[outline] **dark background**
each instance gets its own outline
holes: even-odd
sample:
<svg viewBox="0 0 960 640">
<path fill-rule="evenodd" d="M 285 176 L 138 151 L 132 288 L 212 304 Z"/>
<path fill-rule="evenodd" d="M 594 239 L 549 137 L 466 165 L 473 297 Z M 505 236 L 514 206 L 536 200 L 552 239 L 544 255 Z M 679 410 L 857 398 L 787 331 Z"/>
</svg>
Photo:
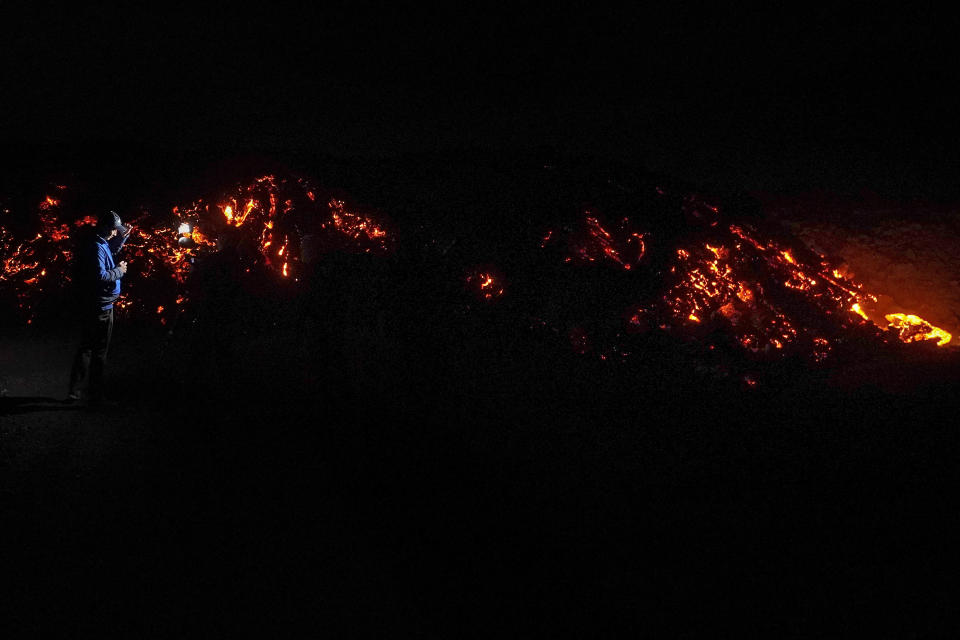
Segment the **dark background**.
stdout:
<svg viewBox="0 0 960 640">
<path fill-rule="evenodd" d="M 467 264 L 507 261 L 540 221 L 593 198 L 636 211 L 645 203 L 621 196 L 597 167 L 617 162 L 731 190 L 874 192 L 902 198 L 957 198 L 954 24 L 919 9 L 862 13 L 808 7 L 751 14 L 669 8 L 614 11 L 592 3 L 442 10 L 354 3 L 340 7 L 156 10 L 134 14 L 101 8 L 61 9 L 38 3 L 2 19 L 2 193 L 22 193 L 31 208 L 52 178 L 68 172 L 99 203 L 127 214 L 142 198 L 155 197 L 159 212 L 243 178 L 231 169 L 289 163 L 388 212 L 415 242 L 462 240 L 443 260 L 413 251 L 391 261 L 328 260 L 328 276 L 297 298 L 274 286 L 235 315 L 248 337 L 230 341 L 240 366 L 213 368 L 210 337 L 118 322 L 109 364 L 120 407 L 100 413 L 60 407 L 56 398 L 6 397 L 0 456 L 4 578 L 18 596 L 0 601 L 12 628 L 169 635 L 324 628 L 513 635 L 566 628 L 588 635 L 619 627 L 709 636 L 725 626 L 778 636 L 852 635 L 869 625 L 904 636 L 955 630 L 957 498 L 956 363 L 884 352 L 832 372 L 833 386 L 812 370 L 775 366 L 757 395 L 692 372 L 700 362 L 669 338 L 652 335 L 640 359 L 612 368 L 530 333 L 504 305 L 465 313 L 453 291 Z M 66 373 L 73 337 L 37 325 L 3 332 L 2 364 L 11 376 L 34 370 L 53 396 Z M 577 287 L 531 286 L 546 307 L 601 307 L 608 272 L 562 271 Z M 363 307 L 387 314 L 385 346 L 363 347 L 375 374 L 344 385 L 342 348 L 376 318 Z M 582 184 L 573 169 L 543 170 L 554 158 L 591 158 Z M 488 158 L 526 166 L 512 175 Z"/>
<path fill-rule="evenodd" d="M 745 189 L 792 190 L 816 187 L 848 191 L 869 189 L 894 195 L 952 197 L 958 159 L 955 22 L 928 8 L 853 10 L 809 7 L 770 9 L 754 13 L 669 7 L 614 10 L 589 3 L 527 4 L 495 9 L 473 7 L 432 10 L 410 4 L 325 3 L 292 11 L 265 7 L 232 11 L 158 8 L 138 13 L 92 8 L 63 13 L 38 3 L 4 24 L 3 143 L 25 157 L 119 148 L 139 163 L 164 155 L 300 152 L 367 157 L 476 148 L 499 154 L 585 154 L 617 159 L 700 182 L 721 182 Z"/>
</svg>

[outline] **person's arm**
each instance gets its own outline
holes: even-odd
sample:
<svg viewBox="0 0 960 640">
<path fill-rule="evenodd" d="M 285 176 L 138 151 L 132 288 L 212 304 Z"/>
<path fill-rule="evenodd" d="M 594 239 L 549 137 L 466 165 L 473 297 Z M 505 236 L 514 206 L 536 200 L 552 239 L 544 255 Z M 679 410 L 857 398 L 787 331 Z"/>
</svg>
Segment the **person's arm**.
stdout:
<svg viewBox="0 0 960 640">
<path fill-rule="evenodd" d="M 123 246 L 127 238 L 119 235 L 115 237 L 108 240 L 108 244 L 112 253 L 116 256 Z"/>
<path fill-rule="evenodd" d="M 119 234 L 108 240 L 108 243 L 113 254 L 116 256 L 123 246 L 129 237 L 132 230 L 132 225 L 127 225 L 125 233 Z"/>
<path fill-rule="evenodd" d="M 111 269 L 107 268 L 105 251 L 98 247 L 97 251 L 98 267 L 98 279 L 102 282 L 112 282 L 121 279 L 126 272 L 125 262 L 121 262 L 119 266 Z"/>
</svg>

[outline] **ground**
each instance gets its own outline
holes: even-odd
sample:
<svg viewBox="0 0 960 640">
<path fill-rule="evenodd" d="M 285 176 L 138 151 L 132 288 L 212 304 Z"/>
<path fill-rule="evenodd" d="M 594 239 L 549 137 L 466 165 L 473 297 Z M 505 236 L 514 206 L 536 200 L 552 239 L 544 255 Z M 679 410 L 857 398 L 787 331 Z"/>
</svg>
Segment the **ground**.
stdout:
<svg viewBox="0 0 960 640">
<path fill-rule="evenodd" d="M 524 634 L 563 628 L 592 633 L 615 628 L 706 633 L 728 628 L 797 637 L 818 631 L 843 636 L 870 626 L 898 636 L 949 630 L 956 590 L 951 561 L 957 515 L 955 400 L 956 369 L 943 362 L 864 363 L 856 375 L 889 380 L 891 365 L 915 384 L 887 385 L 801 381 L 760 393 L 713 393 L 699 382 L 671 389 L 646 378 L 641 385 L 581 359 L 563 357 L 540 369 L 529 351 L 526 365 L 483 346 L 490 335 L 467 340 L 462 349 L 474 366 L 425 377 L 414 361 L 404 360 L 392 387 L 377 377 L 377 396 L 347 385 L 288 386 L 292 379 L 262 381 L 270 393 L 225 393 L 223 373 L 192 374 L 183 347 L 161 327 L 119 323 L 109 369 L 120 405 L 100 413 L 60 406 L 73 338 L 65 328 L 27 328 L 4 335 L 0 350 L 7 388 L 1 423 L 5 582 L 15 590 L 4 602 L 6 624 L 21 631 L 171 635 L 332 629 L 475 635 Z M 277 345 L 265 344 L 249 361 L 256 362 Z M 515 344 L 500 349 L 515 356 L 527 346 Z"/>
</svg>

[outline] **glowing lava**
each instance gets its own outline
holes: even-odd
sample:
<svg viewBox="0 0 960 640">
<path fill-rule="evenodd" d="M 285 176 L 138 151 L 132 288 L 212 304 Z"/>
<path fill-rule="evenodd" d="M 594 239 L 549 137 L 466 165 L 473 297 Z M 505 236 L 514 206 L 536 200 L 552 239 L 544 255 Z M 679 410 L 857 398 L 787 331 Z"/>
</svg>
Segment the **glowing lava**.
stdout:
<svg viewBox="0 0 960 640">
<path fill-rule="evenodd" d="M 478 299 L 488 302 L 498 299 L 504 295 L 505 289 L 502 283 L 502 278 L 494 273 L 490 270 L 482 269 L 471 271 L 466 278 L 467 285 Z"/>
<path fill-rule="evenodd" d="M 719 332 L 731 337 L 734 348 L 753 357 L 801 354 L 816 363 L 829 361 L 843 337 L 856 334 L 908 343 L 935 340 L 938 347 L 952 343 L 951 334 L 910 313 L 887 313 L 886 324 L 878 322 L 877 297 L 847 276 L 842 265 L 798 243 L 773 237 L 747 224 L 723 224 L 720 209 L 697 198 L 685 198 L 681 210 L 691 226 L 691 233 L 675 246 L 656 246 L 664 241 L 627 216 L 611 222 L 595 210 L 586 210 L 574 226 L 562 233 L 550 230 L 538 239 L 541 247 L 559 246 L 563 263 L 590 267 L 591 278 L 609 268 L 623 286 L 654 282 L 656 286 L 636 287 L 629 292 L 644 290 L 618 310 L 627 333 L 643 333 L 656 327 L 696 342 Z M 121 311 L 157 318 L 165 324 L 170 313 L 180 313 L 189 302 L 188 285 L 195 264 L 228 243 L 235 248 L 244 273 L 269 273 L 285 287 L 295 287 L 304 271 L 304 246 L 318 253 L 337 251 L 383 255 L 393 250 L 394 237 L 378 212 L 365 211 L 301 178 L 264 175 L 215 197 L 173 207 L 165 217 L 144 210 L 130 218 L 136 229 L 124 251 L 131 265 L 131 280 L 117 306 Z M 96 221 L 88 212 L 64 212 L 60 197 L 48 196 L 35 205 L 33 226 L 17 234 L 0 224 L 0 284 L 14 291 L 19 309 L 31 323 L 37 300 L 70 282 L 73 234 L 81 227 Z M 467 272 L 466 285 L 478 300 L 491 304 L 504 296 L 506 278 L 492 267 L 477 267 Z M 576 350 L 606 358 L 613 351 L 579 327 L 570 337 Z M 650 247 L 662 250 L 655 259 L 647 253 Z M 559 335 L 569 332 L 569 324 L 558 327 Z"/>
<path fill-rule="evenodd" d="M 135 229 L 123 250 L 130 267 L 130 282 L 116 306 L 120 311 L 152 317 L 163 316 L 176 304 L 181 312 L 189 300 L 186 288 L 196 261 L 218 250 L 217 240 L 228 227 L 234 235 L 234 244 L 243 249 L 244 274 L 264 269 L 295 284 L 305 237 L 313 236 L 320 252 L 332 250 L 381 254 L 391 251 L 393 239 L 376 213 L 361 212 L 341 198 L 318 199 L 319 189 L 310 185 L 306 179 L 263 175 L 211 201 L 199 199 L 185 205 L 174 206 L 166 217 L 143 210 L 129 217 Z M 35 304 L 45 295 L 70 284 L 74 232 L 96 223 L 96 217 L 85 212 L 81 218 L 76 212 L 63 212 L 60 197 L 48 196 L 39 202 L 32 214 L 39 223 L 27 237 L 13 232 L 0 221 L 0 283 L 15 290 L 20 311 L 32 322 Z M 255 247 L 254 254 L 245 249 Z"/>
<path fill-rule="evenodd" d="M 841 266 L 799 244 L 793 246 L 764 235 L 748 224 L 719 224 L 719 209 L 705 206 L 687 212 L 689 218 L 708 225 L 707 241 L 686 243 L 672 251 L 673 260 L 665 265 L 666 286 L 659 297 L 634 306 L 624 317 L 624 326 L 628 334 L 653 326 L 697 339 L 717 329 L 733 336 L 737 344 L 748 353 L 764 355 L 804 352 L 813 363 L 826 362 L 834 352 L 834 343 L 852 329 L 870 332 L 880 341 L 887 340 L 886 325 L 875 322 L 864 309 L 879 298 L 845 275 Z M 567 263 L 586 264 L 606 260 L 626 270 L 642 256 L 647 246 L 641 242 L 635 260 L 625 261 L 613 234 L 605 229 L 594 212 L 586 211 L 582 230 L 570 233 Z M 950 334 L 911 314 L 892 314 L 885 317 L 903 343 L 936 339 L 938 347 L 950 343 Z M 634 230 L 635 238 L 656 241 L 656 237 Z M 847 314 L 854 314 L 872 324 L 853 322 Z M 635 228 L 629 220 L 622 220 L 619 228 Z M 553 240 L 552 232 L 545 237 L 541 247 Z"/>
<path fill-rule="evenodd" d="M 899 332 L 900 338 L 903 342 L 910 342 L 937 339 L 937 346 L 942 346 L 948 344 L 952 338 L 951 334 L 932 325 L 916 315 L 899 313 L 885 314 L 885 319 Z"/>
<path fill-rule="evenodd" d="M 568 254 L 564 261 L 570 263 L 583 264 L 607 261 L 616 265 L 627 272 L 633 269 L 646 255 L 645 233 L 635 230 L 629 218 L 622 218 L 611 233 L 600 220 L 597 214 L 588 210 L 584 216 L 582 227 L 568 237 Z M 541 242 L 541 247 L 546 246 L 554 237 L 553 231 L 548 231 Z"/>
</svg>

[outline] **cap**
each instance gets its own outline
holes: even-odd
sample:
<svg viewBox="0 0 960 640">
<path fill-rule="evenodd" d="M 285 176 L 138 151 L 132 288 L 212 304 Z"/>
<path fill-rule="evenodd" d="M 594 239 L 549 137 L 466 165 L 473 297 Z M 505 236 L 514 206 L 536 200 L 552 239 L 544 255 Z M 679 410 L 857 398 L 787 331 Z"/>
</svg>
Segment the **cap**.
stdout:
<svg viewBox="0 0 960 640">
<path fill-rule="evenodd" d="M 126 229 L 122 223 L 119 215 L 113 211 L 108 211 L 107 213 L 101 214 L 97 221 L 97 227 L 99 230 L 108 232 L 116 228 L 120 233 L 124 233 Z"/>
</svg>

